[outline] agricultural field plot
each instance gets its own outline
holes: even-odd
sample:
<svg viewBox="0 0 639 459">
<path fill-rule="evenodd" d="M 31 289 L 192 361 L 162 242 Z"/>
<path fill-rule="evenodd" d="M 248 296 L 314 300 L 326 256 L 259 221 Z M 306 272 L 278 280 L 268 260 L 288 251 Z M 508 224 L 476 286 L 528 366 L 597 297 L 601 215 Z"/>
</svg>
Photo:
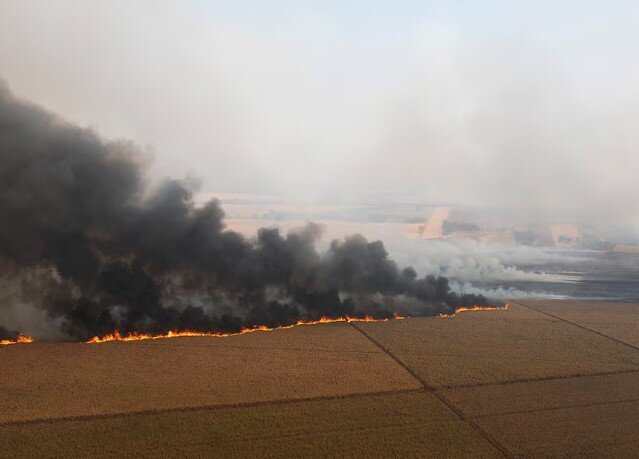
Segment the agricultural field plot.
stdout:
<svg viewBox="0 0 639 459">
<path fill-rule="evenodd" d="M 484 386 L 455 388 L 439 391 L 468 417 L 484 417 L 519 412 L 555 410 L 561 408 L 630 402 L 639 401 L 639 372 L 577 377 L 570 378 Z"/>
<path fill-rule="evenodd" d="M 405 370 L 348 324 L 326 324 L 225 338 L 178 338 L 152 341 L 93 344 L 75 343 L 37 343 L 4 347 L 0 351 L 3 370 L 0 374 L 0 422 L 216 405 L 250 403 L 274 400 L 331 396 L 419 388 L 420 384 Z"/>
<path fill-rule="evenodd" d="M 508 310 L 469 313 L 447 318 L 417 318 L 406 321 L 392 321 L 388 323 L 363 323 L 357 325 L 433 387 L 440 388 L 555 377 L 639 369 L 639 352 L 609 339 L 512 303 Z"/>
<path fill-rule="evenodd" d="M 395 456 L 421 457 L 578 456 L 634 456 L 639 450 L 639 350 L 607 337 L 513 303 L 508 310 L 470 312 L 451 317 L 420 318 L 374 323 L 336 323 L 221 338 L 199 337 L 93 344 L 65 343 L 37 343 L 0 348 L 4 371 L 0 376 L 0 456 L 163 456 Z M 597 309 L 580 309 L 580 320 L 602 315 Z M 625 305 L 609 305 L 623 314 Z M 580 306 L 568 302 L 567 312 Z"/>
<path fill-rule="evenodd" d="M 632 402 L 562 408 L 552 410 L 507 414 L 475 419 L 478 425 L 496 437 L 514 456 L 537 457 L 636 457 L 639 452 L 639 436 L 636 429 L 639 424 L 639 401 Z"/>
<path fill-rule="evenodd" d="M 455 388 L 439 391 L 442 395 L 455 406 L 468 418 L 495 439 L 510 453 L 517 456 L 604 456 L 608 457 L 635 456 L 639 450 L 639 438 L 636 427 L 639 423 L 639 371 L 630 371 L 613 374 L 568 377 L 557 379 Z M 603 314 L 588 303 L 582 304 L 566 302 L 567 315 L 573 308 L 579 308 L 580 318 L 588 319 L 591 310 L 594 318 Z M 610 309 L 623 311 L 628 305 L 609 304 Z M 618 352 L 623 353 L 622 348 L 639 355 L 637 350 L 619 344 Z M 561 302 L 553 305 L 561 312 Z M 587 353 L 585 347 L 581 358 L 586 358 Z M 567 327 L 578 328 L 566 322 Z M 584 330 L 594 336 L 599 336 L 594 333 Z M 631 322 L 636 319 L 625 317 Z"/>
<path fill-rule="evenodd" d="M 639 303 L 600 302 L 590 301 L 575 301 L 529 300 L 517 301 L 522 304 L 574 323 L 614 338 L 639 348 Z"/>
<path fill-rule="evenodd" d="M 99 419 L 37 423 L 25 425 L 0 426 L 0 443 L 16 457 L 53 456 L 61 457 L 86 456 L 104 457 L 117 455 L 151 457 L 163 456 L 176 457 L 205 455 L 222 457 L 291 456 L 307 457 L 344 455 L 365 457 L 382 456 L 452 456 L 499 457 L 499 453 L 474 430 L 458 418 L 432 395 L 421 390 L 387 395 L 362 396 L 340 399 L 207 410 L 110 417 Z"/>
</svg>

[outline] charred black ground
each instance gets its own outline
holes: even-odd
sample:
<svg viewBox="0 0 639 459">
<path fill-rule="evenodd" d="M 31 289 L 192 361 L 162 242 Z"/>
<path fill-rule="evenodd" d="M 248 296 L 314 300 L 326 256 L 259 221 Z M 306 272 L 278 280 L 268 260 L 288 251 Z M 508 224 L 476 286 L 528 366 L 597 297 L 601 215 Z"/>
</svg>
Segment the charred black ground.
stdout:
<svg viewBox="0 0 639 459">
<path fill-rule="evenodd" d="M 390 316 L 394 310 L 419 316 L 452 311 L 456 306 L 488 303 L 484 296 L 456 294 L 450 290 L 447 278 L 429 276 L 418 278 L 413 268 L 400 269 L 390 258 L 381 241 L 369 242 L 359 234 L 332 242 L 327 252 L 321 254 L 314 247 L 321 230 L 315 223 L 285 235 L 272 228 L 261 229 L 254 240 L 224 229 L 223 211 L 214 199 L 202 207 L 195 207 L 188 183 L 170 179 L 151 191 L 145 179 L 145 157 L 131 142 L 103 140 L 90 130 L 78 128 L 35 106 L 15 98 L 6 87 L 0 85 L 0 276 L 19 285 L 20 300 L 34 302 L 46 310 L 50 318 L 63 318 L 62 330 L 78 340 L 114 331 L 164 332 L 170 329 L 188 329 L 200 331 L 236 331 L 243 326 L 289 324 L 301 318 L 350 315 Z"/>
</svg>

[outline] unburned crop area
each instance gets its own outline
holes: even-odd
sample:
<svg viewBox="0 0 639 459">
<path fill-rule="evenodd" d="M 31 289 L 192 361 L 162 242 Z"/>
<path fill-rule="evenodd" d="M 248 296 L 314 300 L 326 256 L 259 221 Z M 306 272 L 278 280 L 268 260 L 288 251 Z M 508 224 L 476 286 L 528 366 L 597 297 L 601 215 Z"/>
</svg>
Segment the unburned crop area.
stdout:
<svg viewBox="0 0 639 459">
<path fill-rule="evenodd" d="M 509 310 L 470 312 L 447 318 L 423 318 L 385 323 L 362 323 L 356 325 L 363 330 L 433 387 L 440 388 L 491 383 L 639 369 L 639 352 L 609 339 L 515 304 L 511 304 Z"/>
<path fill-rule="evenodd" d="M 455 388 L 440 392 L 468 417 L 479 417 L 527 411 L 542 411 L 570 407 L 635 401 L 639 401 L 639 371 L 633 373 L 586 376 L 561 379 L 537 381 L 499 385 Z"/>
<path fill-rule="evenodd" d="M 420 384 L 388 356 L 348 324 L 328 324 L 225 338 L 180 338 L 150 341 L 95 344 L 73 343 L 39 343 L 11 346 L 0 349 L 3 370 L 0 374 L 0 422 L 216 405 L 221 405 L 399 390 L 419 388 Z"/>
<path fill-rule="evenodd" d="M 475 420 L 481 427 L 493 435 L 515 455 L 531 457 L 636 457 L 639 450 L 639 437 L 636 432 L 639 421 L 639 401 L 631 402 L 561 408 L 557 409 L 492 416 Z"/>
<path fill-rule="evenodd" d="M 453 388 L 439 391 L 444 397 L 515 456 L 629 457 L 636 456 L 639 449 L 639 438 L 636 427 L 639 423 L 639 373 L 636 369 L 612 374 L 595 374 L 543 380 Z M 639 355 L 639 351 L 611 340 L 607 341 L 615 347 L 617 356 Z M 581 348 L 581 354 L 575 354 L 574 359 L 585 359 L 589 355 L 591 342 L 585 341 Z M 585 334 L 596 337 L 600 336 L 587 330 L 582 330 Z M 564 323 L 566 327 L 580 330 L 569 323 Z M 588 305 L 580 313 L 587 315 Z M 603 364 L 599 372 L 605 371 Z M 568 310 L 574 305 L 568 303 Z"/>
<path fill-rule="evenodd" d="M 340 399 L 197 411 L 161 413 L 150 415 L 119 416 L 110 418 L 30 424 L 17 426 L 0 426 L 0 442 L 17 457 L 52 456 L 114 456 L 118 455 L 148 457 L 166 456 L 171 457 L 198 456 L 239 457 L 272 456 L 285 457 L 351 456 L 366 457 L 394 456 L 413 457 L 435 456 L 442 457 L 499 457 L 499 453 L 474 430 L 458 418 L 430 393 L 419 391 L 381 395 L 369 395 Z"/>
<path fill-rule="evenodd" d="M 639 348 L 639 303 L 631 303 L 584 301 L 578 301 L 528 300 L 517 302 L 535 309 L 553 315 L 614 338 Z"/>
</svg>

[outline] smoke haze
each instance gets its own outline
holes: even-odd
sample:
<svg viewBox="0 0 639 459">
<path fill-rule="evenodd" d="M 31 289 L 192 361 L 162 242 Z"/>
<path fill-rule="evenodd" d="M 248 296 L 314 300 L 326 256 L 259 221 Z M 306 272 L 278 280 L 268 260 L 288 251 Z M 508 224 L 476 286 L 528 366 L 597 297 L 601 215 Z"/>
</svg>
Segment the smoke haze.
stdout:
<svg viewBox="0 0 639 459">
<path fill-rule="evenodd" d="M 525 5 L 502 2 L 322 2 L 317 4 L 277 1 L 268 6 L 252 1 L 226 2 L 101 2 L 10 0 L 0 4 L 0 70 L 19 95 L 37 101 L 81 125 L 95 126 L 109 138 L 129 138 L 156 151 L 155 176 L 196 175 L 206 191 L 278 192 L 309 200 L 354 200 L 363 195 L 378 201 L 409 195 L 422 201 L 516 207 L 530 214 L 620 220 L 637 225 L 636 172 L 639 168 L 637 121 L 639 66 L 635 59 L 637 3 L 631 2 L 536 2 Z"/>
<path fill-rule="evenodd" d="M 0 3 L 0 77 L 7 81 L 1 88 L 0 139 L 0 326 L 43 335 L 83 337 L 112 328 L 154 330 L 183 326 L 226 329 L 269 320 L 287 322 L 300 315 L 346 313 L 355 304 L 367 312 L 386 314 L 391 306 L 418 314 L 431 314 L 457 303 L 462 292 L 502 297 L 532 294 L 521 285 L 572 282 L 564 272 L 586 273 L 592 267 L 587 250 L 639 244 L 639 202 L 636 198 L 639 138 L 639 65 L 633 57 L 639 36 L 634 23 L 639 6 L 633 2 L 536 2 L 524 5 L 507 2 L 366 2 L 355 0 L 309 3 L 288 1 L 146 1 L 7 0 Z M 277 195 L 285 202 L 339 205 L 417 203 L 433 206 L 507 209 L 518 222 L 501 225 L 513 233 L 530 223 L 575 223 L 590 239 L 579 255 L 501 242 L 490 245 L 468 240 L 413 241 L 384 235 L 385 246 L 356 236 L 332 244 L 316 225 L 301 226 L 288 233 L 272 228 L 229 232 L 220 203 L 197 197 L 225 191 L 263 197 Z M 361 267 L 374 267 L 373 272 L 354 279 L 342 271 L 366 272 Z M 451 279 L 450 285 L 437 287 L 437 276 Z M 586 227 L 610 224 L 606 231 L 591 231 Z M 571 292 L 570 284 L 556 291 Z"/>
<path fill-rule="evenodd" d="M 447 278 L 431 276 L 419 278 L 413 268 L 401 269 L 391 260 L 381 241 L 370 242 L 358 234 L 332 242 L 324 254 L 314 248 L 321 229 L 312 223 L 283 236 L 277 228 L 260 228 L 256 238 L 248 239 L 235 231 L 225 231 L 222 210 L 216 199 L 196 208 L 189 183 L 170 179 L 150 189 L 145 176 L 145 157 L 130 142 L 103 140 L 90 130 L 78 128 L 35 106 L 15 99 L 6 87 L 0 87 L 0 272 L 9 294 L 4 300 L 5 310 L 25 302 L 35 303 L 71 337 L 82 339 L 115 331 L 161 333 L 175 328 L 202 331 L 237 331 L 243 326 L 291 324 L 300 319 L 367 314 L 384 318 L 397 311 L 419 316 L 452 311 L 456 306 L 488 303 L 482 295 L 458 295 L 450 290 Z"/>
</svg>

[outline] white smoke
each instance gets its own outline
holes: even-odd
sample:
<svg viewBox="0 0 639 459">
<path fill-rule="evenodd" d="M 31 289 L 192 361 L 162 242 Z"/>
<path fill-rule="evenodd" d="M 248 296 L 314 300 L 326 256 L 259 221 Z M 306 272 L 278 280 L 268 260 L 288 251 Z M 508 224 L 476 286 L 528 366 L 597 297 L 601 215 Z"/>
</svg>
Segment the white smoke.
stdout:
<svg viewBox="0 0 639 459">
<path fill-rule="evenodd" d="M 578 257 L 558 250 L 516 245 L 485 244 L 471 239 L 439 240 L 417 240 L 405 238 L 391 238 L 384 241 L 393 258 L 401 265 L 413 266 L 419 274 L 443 275 L 463 284 L 474 282 L 524 281 L 531 282 L 573 282 L 577 279 L 570 272 L 562 273 L 562 268 L 571 268 L 578 269 L 590 262 L 590 258 Z"/>
</svg>

